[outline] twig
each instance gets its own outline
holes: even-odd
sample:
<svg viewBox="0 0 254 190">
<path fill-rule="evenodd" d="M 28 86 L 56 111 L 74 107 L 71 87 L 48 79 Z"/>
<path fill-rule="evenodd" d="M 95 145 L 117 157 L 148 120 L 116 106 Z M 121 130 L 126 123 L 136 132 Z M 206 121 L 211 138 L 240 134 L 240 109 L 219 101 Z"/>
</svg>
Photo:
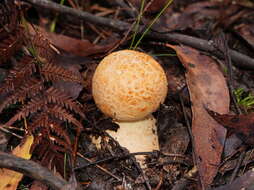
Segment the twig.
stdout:
<svg viewBox="0 0 254 190">
<path fill-rule="evenodd" d="M 192 134 L 191 125 L 186 112 L 184 104 L 182 95 L 182 91 L 180 91 L 179 95 L 180 103 L 182 108 L 185 121 L 186 125 L 187 125 L 187 129 L 191 140 L 191 144 L 193 149 L 194 150 L 195 150 L 194 138 Z M 196 164 L 196 157 L 195 152 L 193 151 L 192 156 L 194 164 L 195 166 Z"/>
<path fill-rule="evenodd" d="M 0 168 L 5 168 L 13 170 L 19 172 L 24 173 L 24 174 L 42 182 L 46 184 L 52 188 L 55 189 L 59 190 L 69 183 L 65 180 L 58 177 L 52 174 L 49 170 L 30 160 L 26 160 L 22 158 L 17 157 L 13 155 L 2 152 L 0 152 Z"/>
<path fill-rule="evenodd" d="M 15 136 L 20 139 L 23 139 L 23 137 L 19 135 L 17 135 L 17 134 L 10 131 L 4 128 L 6 126 L 0 125 L 0 131 L 11 134 L 14 136 Z"/>
<path fill-rule="evenodd" d="M 232 62 L 231 58 L 229 54 L 229 49 L 226 37 L 224 33 L 221 33 L 219 37 L 217 37 L 216 41 L 216 45 L 221 52 L 223 54 L 226 65 L 228 70 L 227 81 L 231 98 L 232 101 L 236 109 L 237 113 L 238 114 L 242 114 L 240 109 L 233 91 L 234 90 L 233 81 L 233 75 Z"/>
<path fill-rule="evenodd" d="M 160 179 L 158 184 L 157 185 L 154 190 L 159 190 L 161 186 L 163 183 L 163 177 L 164 179 L 163 170 L 160 175 Z"/>
<path fill-rule="evenodd" d="M 129 7 L 124 1 L 125 0 L 115 0 L 115 3 L 121 7 L 122 7 L 125 12 L 132 18 L 135 18 L 138 13 L 137 12 L 133 7 Z"/>
<path fill-rule="evenodd" d="M 114 29 L 123 31 L 128 29 L 129 28 L 129 24 L 121 21 L 115 20 L 110 19 L 98 16 L 93 15 L 93 14 L 75 9 L 62 5 L 46 0 L 24 0 L 34 5 L 39 7 L 44 8 L 55 11 L 56 12 L 68 14 L 79 18 L 89 22 L 101 25 L 110 27 Z"/>
<path fill-rule="evenodd" d="M 90 164 L 85 164 L 85 165 L 74 168 L 76 170 L 84 168 L 89 166 L 96 165 L 98 164 L 107 162 L 113 160 L 119 160 L 131 157 L 137 155 L 150 155 L 154 153 L 152 152 L 138 152 L 134 153 L 131 153 L 123 155 L 121 155 L 111 156 L 111 157 L 96 161 L 92 162 L 88 163 Z"/>
<path fill-rule="evenodd" d="M 235 167 L 233 172 L 230 178 L 229 184 L 231 184 L 234 180 L 236 177 L 241 166 L 243 161 L 246 154 L 246 150 L 244 150 L 240 155 L 238 161 L 237 159 L 237 163 L 236 167 Z"/>
<path fill-rule="evenodd" d="M 233 92 L 233 73 L 231 57 L 229 55 L 229 49 L 226 37 L 224 33 L 222 33 L 218 38 L 218 40 L 216 40 L 217 45 L 219 49 L 222 53 L 224 57 L 226 65 L 227 65 L 228 71 L 227 81 L 231 98 L 232 101 L 236 109 L 237 114 L 242 114 L 241 109 L 240 109 L 238 104 L 237 103 L 236 98 Z M 238 160 L 237 163 L 236 167 L 235 167 L 231 176 L 229 184 L 230 183 L 232 183 L 236 177 L 241 166 L 243 160 L 245 156 L 246 151 L 244 150 L 240 155 Z"/>
<path fill-rule="evenodd" d="M 61 13 L 68 14 L 76 17 L 88 22 L 101 25 L 106 26 L 121 32 L 130 29 L 130 24 L 122 21 L 96 16 L 86 12 L 75 9 L 46 0 L 23 0 L 31 3 L 37 6 L 51 10 Z M 153 38 L 157 40 L 164 41 L 169 41 L 186 45 L 204 51 L 209 52 L 220 58 L 222 57 L 221 53 L 217 51 L 213 41 L 209 41 L 194 37 L 186 35 L 175 33 L 161 33 L 153 31 L 149 31 L 151 32 L 147 34 L 148 37 Z M 229 54 L 234 62 L 232 63 L 236 66 L 248 69 L 254 69 L 254 59 L 248 56 L 231 49 L 229 49 Z M 139 34 L 143 34 L 144 26 L 139 30 Z"/>
<path fill-rule="evenodd" d="M 175 184 L 172 189 L 173 190 L 182 190 L 186 189 L 186 187 L 189 183 L 190 182 L 190 178 L 192 178 L 196 176 L 198 172 L 197 168 L 194 166 L 188 173 L 183 176 L 185 177 L 183 177 L 175 183 Z"/>
<path fill-rule="evenodd" d="M 111 176 L 116 179 L 116 180 L 121 181 L 121 179 L 107 170 L 104 168 L 96 164 L 95 166 L 99 169 Z M 79 152 L 76 154 L 90 163 L 91 163 L 93 162 L 89 159 L 85 157 L 81 154 Z"/>
<path fill-rule="evenodd" d="M 161 34 L 153 32 L 152 32 L 147 35 L 149 36 L 158 39 L 166 41 L 170 41 L 183 44 L 200 50 L 208 52 L 218 57 L 219 58 L 223 58 L 223 55 L 217 50 L 216 46 L 213 41 L 209 41 L 205 40 L 195 37 L 176 33 Z M 231 49 L 229 49 L 229 54 L 235 66 L 244 68 L 249 69 L 254 69 L 254 59 L 248 56 Z"/>
</svg>

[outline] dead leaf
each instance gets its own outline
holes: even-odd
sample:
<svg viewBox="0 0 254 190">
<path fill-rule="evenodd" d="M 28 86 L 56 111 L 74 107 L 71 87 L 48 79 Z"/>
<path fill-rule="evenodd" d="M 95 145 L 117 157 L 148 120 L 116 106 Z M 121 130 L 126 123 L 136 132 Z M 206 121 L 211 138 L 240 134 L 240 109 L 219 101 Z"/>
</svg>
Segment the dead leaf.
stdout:
<svg viewBox="0 0 254 190">
<path fill-rule="evenodd" d="M 48 190 L 49 189 L 48 186 L 37 180 L 36 180 L 32 183 L 32 187 L 31 185 L 30 190 Z"/>
<path fill-rule="evenodd" d="M 5 169 L 1 169 L 0 172 L 0 180 L 1 178 L 0 185 L 0 189 L 3 190 L 16 190 L 17 187 L 19 183 L 23 176 L 23 174 L 11 170 Z M 13 155 L 26 159 L 30 159 L 31 157 L 30 150 L 31 146 L 33 143 L 33 136 L 28 136 L 23 143 L 22 143 L 15 148 L 12 152 Z"/>
<path fill-rule="evenodd" d="M 234 183 L 229 184 L 216 188 L 212 189 L 215 190 L 242 190 L 247 189 L 245 190 L 249 189 L 250 190 L 254 188 L 254 182 L 253 184 L 254 178 L 254 169 L 251 170 L 250 170 L 240 177 L 236 179 L 236 180 L 232 182 Z"/>
<path fill-rule="evenodd" d="M 72 56 L 73 57 L 71 57 L 64 55 L 56 55 L 55 59 L 55 63 L 68 70 L 75 74 L 78 78 L 82 78 L 82 76 L 80 72 L 79 71 L 81 68 L 81 64 L 82 64 L 81 60 L 78 59 Z M 75 99 L 78 97 L 83 88 L 83 84 L 77 83 L 79 82 L 61 81 L 56 81 L 52 83 L 54 87 L 63 91 L 69 96 Z M 85 63 L 85 60 L 84 61 Z"/>
<path fill-rule="evenodd" d="M 240 36 L 245 40 L 246 40 L 249 45 L 251 45 L 252 48 L 254 48 L 254 24 L 241 24 L 236 27 L 235 28 L 235 29 Z"/>
<path fill-rule="evenodd" d="M 254 146 L 254 113 L 252 112 L 248 114 L 244 115 L 245 114 L 239 115 L 234 115 L 224 114 L 220 114 L 210 110 L 207 110 L 210 115 L 219 123 L 225 127 L 228 131 L 228 135 L 235 134 L 239 138 L 246 144 L 252 146 Z"/>
<path fill-rule="evenodd" d="M 220 162 L 226 135 L 226 131 L 224 127 L 217 123 L 206 111 L 204 107 L 205 106 L 219 113 L 228 113 L 230 99 L 226 82 L 215 61 L 209 57 L 192 48 L 185 46 L 177 46 L 167 45 L 176 51 L 178 57 L 186 69 L 186 78 L 192 104 L 192 131 L 194 139 L 194 149 L 202 187 L 205 189 L 212 183 L 218 169 Z"/>
<path fill-rule="evenodd" d="M 194 30 L 194 31 L 198 30 L 202 30 L 207 31 L 208 27 L 207 29 L 208 22 L 211 22 L 211 20 L 217 20 L 220 15 L 219 16 L 219 11 L 217 7 L 220 4 L 216 2 L 203 1 L 205 2 L 199 2 L 191 4 L 185 8 L 182 12 L 176 12 L 172 10 L 171 11 L 169 10 L 159 18 L 159 20 L 154 24 L 152 28 L 155 30 L 162 32 L 178 30 L 184 30 L 188 28 L 190 28 Z"/>
<path fill-rule="evenodd" d="M 93 44 L 89 41 L 84 39 L 83 40 L 75 38 L 60 34 L 57 34 L 45 31 L 44 29 L 40 27 L 36 27 L 40 33 L 42 33 L 44 37 L 50 41 L 53 45 L 69 53 L 79 56 L 87 56 L 95 54 L 103 53 L 107 52 L 116 45 L 119 41 L 118 39 L 113 40 L 113 42 L 111 42 L 105 45 L 99 45 Z M 35 34 L 33 27 L 29 27 L 29 30 L 31 34 Z"/>
</svg>

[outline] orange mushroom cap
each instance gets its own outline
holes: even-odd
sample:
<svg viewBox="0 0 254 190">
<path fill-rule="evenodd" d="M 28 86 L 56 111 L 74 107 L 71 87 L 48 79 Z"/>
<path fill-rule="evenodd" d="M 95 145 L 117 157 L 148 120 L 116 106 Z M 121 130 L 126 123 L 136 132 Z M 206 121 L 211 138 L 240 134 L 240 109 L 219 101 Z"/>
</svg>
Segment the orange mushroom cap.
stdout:
<svg viewBox="0 0 254 190">
<path fill-rule="evenodd" d="M 92 82 L 92 92 L 96 104 L 103 113 L 119 121 L 133 121 L 142 119 L 157 109 L 161 103 L 163 103 L 167 94 L 167 81 L 165 73 L 163 69 L 157 61 L 147 54 L 141 52 L 130 50 L 122 50 L 110 54 L 101 61 L 95 71 Z"/>
</svg>

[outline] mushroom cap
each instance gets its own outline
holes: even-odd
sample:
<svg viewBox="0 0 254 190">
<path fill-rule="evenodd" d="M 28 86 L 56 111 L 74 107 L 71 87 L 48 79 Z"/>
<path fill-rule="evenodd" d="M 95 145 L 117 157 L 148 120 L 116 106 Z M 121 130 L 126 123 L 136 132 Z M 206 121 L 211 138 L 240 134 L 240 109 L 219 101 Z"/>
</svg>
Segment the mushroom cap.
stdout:
<svg viewBox="0 0 254 190">
<path fill-rule="evenodd" d="M 92 82 L 92 92 L 96 104 L 103 113 L 118 121 L 133 121 L 142 119 L 157 109 L 161 103 L 163 103 L 167 94 L 167 81 L 165 73 L 163 69 L 157 61 L 147 54 L 141 52 L 130 50 L 122 50 L 110 54 L 107 56 L 100 62 L 95 71 Z"/>
</svg>

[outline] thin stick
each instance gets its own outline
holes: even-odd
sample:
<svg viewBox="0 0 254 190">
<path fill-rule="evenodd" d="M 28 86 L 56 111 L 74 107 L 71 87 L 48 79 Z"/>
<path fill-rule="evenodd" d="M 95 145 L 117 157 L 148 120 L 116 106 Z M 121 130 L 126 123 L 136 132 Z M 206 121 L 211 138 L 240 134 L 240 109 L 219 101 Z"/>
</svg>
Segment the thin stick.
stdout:
<svg viewBox="0 0 254 190">
<path fill-rule="evenodd" d="M 86 12 L 78 10 L 51 2 L 46 0 L 23 0 L 31 3 L 37 6 L 58 12 L 71 15 L 81 19 L 85 21 L 109 27 L 116 30 L 121 32 L 130 29 L 130 24 L 122 21 L 96 16 Z M 146 36 L 161 41 L 169 41 L 182 44 L 204 51 L 211 53 L 220 58 L 222 58 L 221 53 L 217 51 L 213 41 L 209 41 L 194 37 L 186 35 L 175 33 L 162 33 L 156 32 L 151 30 Z M 234 50 L 229 49 L 229 55 L 230 55 L 234 65 L 243 68 L 250 69 L 254 69 L 254 59 L 248 56 L 238 52 Z M 143 34 L 143 30 L 144 26 L 140 28 L 139 34 Z"/>
<path fill-rule="evenodd" d="M 13 155 L 2 152 L 0 152 L 0 168 L 5 168 L 24 173 L 24 174 L 33 178 L 37 180 L 41 181 L 51 187 L 51 188 L 61 190 L 65 185 L 69 184 L 65 180 L 56 176 L 47 169 L 32 161 L 17 157 Z"/>
<path fill-rule="evenodd" d="M 159 14 L 156 15 L 156 16 L 148 26 L 142 34 L 141 36 L 133 48 L 134 49 L 136 49 L 138 45 L 139 45 L 141 41 L 149 31 L 153 25 L 159 18 L 162 14 L 169 6 L 173 1 L 174 0 L 168 0 L 168 1 L 167 3 L 159 13 Z"/>
<path fill-rule="evenodd" d="M 96 164 L 95 166 L 99 169 L 106 173 L 114 178 L 119 181 L 122 181 L 120 178 L 110 172 L 104 168 Z M 85 157 L 81 154 L 79 152 L 76 154 L 90 163 L 92 163 L 92 160 L 89 159 Z"/>
<path fill-rule="evenodd" d="M 140 155 L 150 155 L 154 152 L 137 152 L 135 153 L 131 153 L 123 155 L 121 155 L 111 156 L 111 157 L 96 161 L 92 162 L 88 163 L 90 164 L 85 164 L 85 165 L 74 168 L 76 170 L 84 168 L 90 166 L 99 164 L 107 162 L 113 160 L 119 160 L 131 157 L 131 156 Z"/>
<path fill-rule="evenodd" d="M 46 0 L 24 0 L 36 6 L 37 6 L 52 10 L 56 12 L 68 14 L 82 19 L 89 22 L 101 25 L 110 27 L 114 29 L 123 31 L 128 29 L 129 24 L 121 21 L 109 19 L 102 17 L 93 15 L 93 14 L 75 9 L 62 5 Z"/>
<path fill-rule="evenodd" d="M 6 126 L 1 126 L 0 124 L 0 130 L 3 132 L 11 134 L 16 137 L 20 139 L 23 139 L 23 137 L 12 132 L 4 128 Z"/>
</svg>

